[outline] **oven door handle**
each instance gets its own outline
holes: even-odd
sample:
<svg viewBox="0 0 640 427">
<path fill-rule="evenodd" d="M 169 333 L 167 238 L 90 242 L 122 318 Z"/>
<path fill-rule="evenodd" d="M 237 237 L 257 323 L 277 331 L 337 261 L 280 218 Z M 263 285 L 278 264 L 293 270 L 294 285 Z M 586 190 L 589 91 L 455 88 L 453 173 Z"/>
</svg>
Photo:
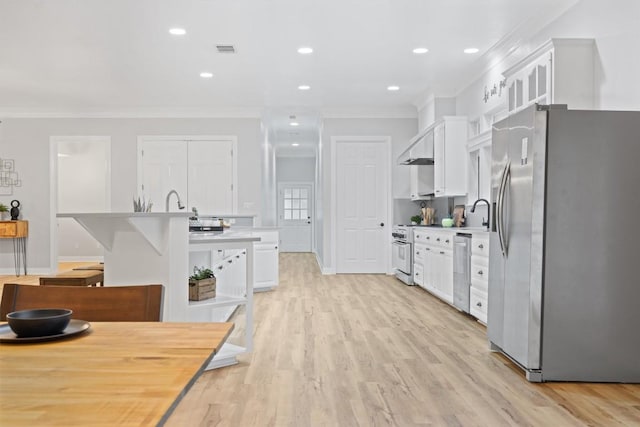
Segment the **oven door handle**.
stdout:
<svg viewBox="0 0 640 427">
<path fill-rule="evenodd" d="M 405 246 L 409 244 L 410 243 L 399 241 L 393 241 L 392 244 L 398 246 Z"/>
</svg>

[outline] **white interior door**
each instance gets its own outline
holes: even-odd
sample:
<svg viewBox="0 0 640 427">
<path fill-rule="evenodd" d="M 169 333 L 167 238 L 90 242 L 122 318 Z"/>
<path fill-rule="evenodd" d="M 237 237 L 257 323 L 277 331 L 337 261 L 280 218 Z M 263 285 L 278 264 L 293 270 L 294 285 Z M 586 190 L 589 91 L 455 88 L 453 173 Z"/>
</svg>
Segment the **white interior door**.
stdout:
<svg viewBox="0 0 640 427">
<path fill-rule="evenodd" d="M 312 224 L 313 200 L 313 187 L 311 183 L 290 183 L 282 182 L 278 184 L 278 224 L 280 228 L 280 252 L 312 252 Z"/>
<path fill-rule="evenodd" d="M 166 196 L 173 188 L 177 191 L 183 204 L 190 210 L 195 207 L 201 215 L 220 215 L 236 213 L 236 192 L 234 186 L 236 178 L 236 165 L 233 154 L 235 150 L 235 137 L 184 136 L 186 137 L 140 137 L 138 172 L 140 195 L 153 202 L 153 212 L 162 212 L 166 210 Z M 169 211 L 178 211 L 176 199 L 172 198 L 169 205 Z"/>
<path fill-rule="evenodd" d="M 57 213 L 84 212 L 108 212 L 111 207 L 111 169 L 110 136 L 57 136 L 50 138 L 57 148 L 54 152 L 57 162 Z M 58 261 L 103 261 L 103 247 L 83 228 L 73 218 L 57 218 Z"/>
<path fill-rule="evenodd" d="M 336 273 L 384 273 L 388 272 L 389 248 L 388 206 L 389 200 L 389 147 L 388 139 L 367 140 L 363 139 L 356 141 L 336 139 L 335 143 L 336 151 L 336 178 L 334 190 L 336 194 Z"/>
<path fill-rule="evenodd" d="M 157 141 L 144 141 L 141 145 L 140 160 L 141 196 L 144 196 L 146 202 L 153 202 L 152 212 L 164 212 L 166 208 L 166 197 L 170 190 L 176 190 L 183 203 L 187 203 L 187 146 L 185 141 L 173 140 L 161 140 Z M 172 198 L 169 205 L 169 211 L 179 211 L 176 199 Z"/>
<path fill-rule="evenodd" d="M 233 164 L 232 159 L 233 141 L 214 141 L 200 140 L 188 142 L 188 209 L 195 207 L 201 215 L 212 214 L 230 214 L 234 212 L 233 199 Z"/>
</svg>

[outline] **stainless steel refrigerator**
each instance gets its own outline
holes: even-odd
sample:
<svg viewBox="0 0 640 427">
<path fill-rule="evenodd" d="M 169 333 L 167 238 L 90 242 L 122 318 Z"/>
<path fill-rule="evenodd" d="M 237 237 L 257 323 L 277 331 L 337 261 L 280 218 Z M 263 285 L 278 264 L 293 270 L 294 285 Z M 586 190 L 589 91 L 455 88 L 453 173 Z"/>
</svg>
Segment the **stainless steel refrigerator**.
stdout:
<svg viewBox="0 0 640 427">
<path fill-rule="evenodd" d="M 528 381 L 640 382 L 640 224 L 636 223 L 640 212 L 640 112 L 568 110 L 565 106 L 540 106 L 534 105 L 495 124 L 492 136 L 492 210 L 493 216 L 490 247 L 488 334 L 492 349 L 503 353 L 525 370 Z"/>
</svg>

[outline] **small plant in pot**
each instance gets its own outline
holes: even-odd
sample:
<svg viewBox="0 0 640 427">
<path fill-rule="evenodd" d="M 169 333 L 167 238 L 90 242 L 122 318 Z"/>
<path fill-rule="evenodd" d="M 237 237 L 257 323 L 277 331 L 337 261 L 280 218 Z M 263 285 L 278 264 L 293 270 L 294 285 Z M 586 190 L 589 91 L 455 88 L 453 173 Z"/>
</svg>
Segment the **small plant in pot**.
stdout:
<svg viewBox="0 0 640 427">
<path fill-rule="evenodd" d="M 7 212 L 9 212 L 9 210 L 8 206 L 4 205 L 5 204 L 0 203 L 0 219 L 5 219 L 6 215 L 7 217 Z"/>
<path fill-rule="evenodd" d="M 411 222 L 413 225 L 417 225 L 421 223 L 422 221 L 422 217 L 419 215 L 415 215 L 410 218 Z"/>
<path fill-rule="evenodd" d="M 216 279 L 212 270 L 208 268 L 194 266 L 194 273 L 189 278 L 189 300 L 193 301 L 197 301 L 214 298 L 216 293 Z"/>
</svg>

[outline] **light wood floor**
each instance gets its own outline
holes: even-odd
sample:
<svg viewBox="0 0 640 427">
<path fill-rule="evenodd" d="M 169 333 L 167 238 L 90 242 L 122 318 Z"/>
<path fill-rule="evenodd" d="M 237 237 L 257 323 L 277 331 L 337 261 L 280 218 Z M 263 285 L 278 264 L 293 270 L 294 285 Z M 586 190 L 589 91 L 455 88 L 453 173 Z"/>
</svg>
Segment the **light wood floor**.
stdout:
<svg viewBox="0 0 640 427">
<path fill-rule="evenodd" d="M 245 355 L 239 365 L 205 372 L 183 399 L 167 422 L 168 426 L 467 426 L 640 426 L 640 385 L 565 383 L 532 384 L 526 381 L 523 374 L 502 356 L 487 351 L 486 328 L 418 288 L 406 286 L 391 277 L 379 275 L 349 275 L 321 276 L 312 254 L 280 254 L 280 286 L 274 291 L 255 295 L 255 347 L 252 355 Z M 15 282 L 15 277 L 0 276 L 0 282 Z M 21 283 L 38 282 L 36 277 L 21 279 Z"/>
</svg>

